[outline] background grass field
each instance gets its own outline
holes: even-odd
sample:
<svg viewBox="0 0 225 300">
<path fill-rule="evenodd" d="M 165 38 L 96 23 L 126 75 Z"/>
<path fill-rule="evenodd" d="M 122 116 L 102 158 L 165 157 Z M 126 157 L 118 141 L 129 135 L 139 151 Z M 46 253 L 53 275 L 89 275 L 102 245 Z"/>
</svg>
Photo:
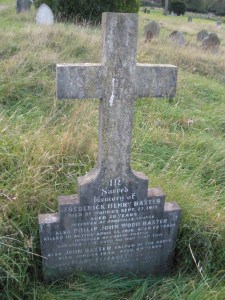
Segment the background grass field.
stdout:
<svg viewBox="0 0 225 300">
<path fill-rule="evenodd" d="M 0 11 L 0 211 L 0 299 L 38 299 L 42 300 L 73 299 L 131 299 L 135 300 L 146 299 L 185 299 L 192 300 L 225 299 L 225 117 L 225 26 L 218 30 L 215 21 L 194 18 L 192 23 L 187 23 L 187 16 L 181 17 L 163 16 L 161 10 L 152 10 L 150 15 L 140 13 L 139 27 L 138 62 L 155 63 L 166 63 L 178 65 L 179 73 L 176 99 L 171 100 L 163 99 L 150 99 L 136 100 L 134 118 L 132 148 L 132 168 L 143 172 L 149 177 L 150 187 L 160 186 L 167 195 L 167 201 L 177 201 L 182 209 L 182 217 L 176 249 L 174 273 L 166 277 L 133 278 L 121 278 L 115 275 L 101 276 L 89 276 L 85 274 L 75 274 L 66 280 L 47 285 L 42 280 L 40 249 L 37 218 L 39 213 L 48 213 L 57 211 L 57 195 L 77 193 L 77 177 L 84 174 L 94 167 L 97 155 L 98 113 L 98 100 L 86 100 L 60 101 L 55 98 L 55 63 L 71 62 L 99 62 L 101 58 L 101 28 L 92 28 L 86 24 L 56 24 L 51 27 L 39 27 L 34 24 L 34 8 L 30 14 L 15 15 L 15 1 L 9 0 L 0 2 L 9 8 Z M 222 41 L 219 53 L 202 52 L 196 41 L 196 33 L 202 29 L 217 33 Z M 143 27 L 150 19 L 158 20 L 162 26 L 160 37 L 153 40 L 151 44 L 144 44 Z M 181 30 L 189 43 L 186 47 L 180 48 L 170 42 L 167 37 L 172 30 Z"/>
</svg>

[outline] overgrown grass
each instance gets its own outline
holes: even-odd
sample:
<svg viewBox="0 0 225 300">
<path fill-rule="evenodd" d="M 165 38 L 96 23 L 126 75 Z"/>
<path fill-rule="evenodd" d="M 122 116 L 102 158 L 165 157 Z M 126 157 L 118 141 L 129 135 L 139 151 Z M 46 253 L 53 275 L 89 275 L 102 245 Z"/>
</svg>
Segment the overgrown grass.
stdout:
<svg viewBox="0 0 225 300">
<path fill-rule="evenodd" d="M 98 100 L 59 101 L 55 97 L 55 64 L 63 62 L 100 62 L 101 38 L 100 30 L 85 25 L 57 24 L 51 27 L 39 27 L 34 24 L 34 11 L 29 14 L 16 15 L 13 0 L 1 2 L 11 6 L 0 13 L 0 133 L 0 198 L 0 299 L 147 299 L 186 299 L 190 300 L 215 299 L 221 300 L 225 298 L 224 272 L 225 260 L 225 189 L 225 124 L 224 47 L 223 28 L 220 34 L 222 43 L 219 54 L 203 53 L 194 40 L 194 34 L 204 27 L 214 28 L 212 21 L 198 19 L 191 24 L 182 25 L 191 44 L 184 48 L 175 47 L 165 36 L 188 18 L 167 18 L 157 11 L 151 13 L 147 18 L 153 18 L 163 23 L 162 36 L 150 44 L 144 44 L 142 33 L 146 15 L 140 14 L 140 32 L 138 52 L 138 62 L 178 64 L 179 70 L 177 97 L 171 101 L 164 99 L 145 99 L 136 101 L 135 108 L 132 148 L 132 169 L 144 172 L 149 178 L 151 187 L 161 186 L 167 196 L 167 200 L 177 201 L 182 209 L 182 219 L 176 251 L 174 274 L 164 277 L 134 278 L 121 278 L 111 275 L 94 277 L 84 274 L 76 274 L 67 280 L 47 285 L 43 283 L 42 278 L 37 216 L 41 213 L 55 212 L 57 208 L 56 198 L 60 194 L 76 193 L 77 187 L 77 177 L 84 174 L 94 166 L 97 154 Z"/>
</svg>

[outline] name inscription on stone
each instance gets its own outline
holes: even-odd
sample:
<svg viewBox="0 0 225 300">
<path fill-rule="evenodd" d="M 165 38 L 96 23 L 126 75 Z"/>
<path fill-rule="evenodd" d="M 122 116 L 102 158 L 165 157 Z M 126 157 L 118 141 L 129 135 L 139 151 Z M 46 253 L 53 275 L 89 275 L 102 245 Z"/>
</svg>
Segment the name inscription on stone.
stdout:
<svg viewBox="0 0 225 300">
<path fill-rule="evenodd" d="M 174 238 L 177 233 L 177 226 L 179 214 L 175 213 L 176 207 L 175 203 L 165 203 L 165 197 L 160 189 L 149 189 L 147 198 L 143 200 L 138 200 L 136 194 L 129 189 L 119 178 L 114 180 L 109 180 L 109 185 L 99 188 L 99 195 L 93 195 L 93 205 L 80 205 L 77 195 L 59 197 L 59 214 L 39 215 L 43 261 L 46 276 L 52 277 L 54 270 L 57 270 L 56 274 L 67 274 L 69 270 L 77 270 L 89 272 L 106 273 L 115 271 L 122 274 L 137 271 L 146 274 L 150 272 L 157 274 L 161 262 L 165 271 L 171 267 L 165 261 L 165 257 L 172 255 Z M 173 213 L 171 213 L 171 207 L 166 207 L 173 205 Z M 45 222 L 48 218 L 49 223 Z M 168 255 L 164 256 L 167 251 Z"/>
<path fill-rule="evenodd" d="M 177 70 L 176 66 L 169 66 L 142 64 L 136 64 L 138 18 L 137 14 L 109 13 L 104 13 L 102 20 L 103 37 L 102 64 L 69 64 L 57 66 L 57 94 L 60 99 L 75 99 L 100 98 L 99 111 L 99 137 L 98 160 L 95 168 L 85 175 L 78 178 L 78 195 L 58 197 L 58 213 L 39 216 L 39 225 L 44 274 L 46 280 L 52 280 L 77 271 L 84 271 L 90 273 L 113 273 L 127 275 L 131 273 L 148 274 L 159 274 L 171 271 L 180 214 L 180 207 L 174 202 L 165 204 L 165 197 L 161 189 L 148 189 L 148 179 L 143 173 L 132 171 L 130 164 L 131 144 L 134 97 L 175 97 Z"/>
</svg>

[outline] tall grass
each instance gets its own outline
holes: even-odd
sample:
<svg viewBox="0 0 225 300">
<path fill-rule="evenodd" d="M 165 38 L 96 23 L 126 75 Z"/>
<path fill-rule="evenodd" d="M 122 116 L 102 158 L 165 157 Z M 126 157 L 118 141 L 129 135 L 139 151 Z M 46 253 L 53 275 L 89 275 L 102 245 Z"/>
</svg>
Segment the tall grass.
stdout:
<svg viewBox="0 0 225 300">
<path fill-rule="evenodd" d="M 42 282 L 41 262 L 37 220 L 38 213 L 56 212 L 57 208 L 56 198 L 60 194 L 68 194 L 77 192 L 77 177 L 86 173 L 95 165 L 97 153 L 98 115 L 98 100 L 59 101 L 55 97 L 55 64 L 63 62 L 99 62 L 101 55 L 101 36 L 99 28 L 92 28 L 87 25 L 71 24 L 56 24 L 51 27 L 39 27 L 34 24 L 34 13 L 16 15 L 13 1 L 8 1 L 9 8 L 0 12 L 0 130 L 1 134 L 0 149 L 0 299 L 9 299 L 166 299 L 225 299 L 224 274 L 225 250 L 225 217 L 224 213 L 225 199 L 224 185 L 225 181 L 225 143 L 224 64 L 224 39 L 219 54 L 204 53 L 194 44 L 193 34 L 204 25 L 213 26 L 209 21 L 198 21 L 186 34 L 191 44 L 184 48 L 175 47 L 165 36 L 183 19 L 173 19 L 164 17 L 156 11 L 149 16 L 163 22 L 162 38 L 153 40 L 152 44 L 144 44 L 142 33 L 146 15 L 140 15 L 140 33 L 138 49 L 138 62 L 171 63 L 179 65 L 179 73 L 177 95 L 174 100 L 158 99 L 150 99 L 136 100 L 135 105 L 132 148 L 132 167 L 145 173 L 149 178 L 151 187 L 160 185 L 167 196 L 167 200 L 177 201 L 182 209 L 182 220 L 177 243 L 174 273 L 167 277 L 131 278 L 121 278 L 114 275 L 102 276 L 91 276 L 84 274 L 77 274 L 66 280 L 47 285 Z"/>
</svg>

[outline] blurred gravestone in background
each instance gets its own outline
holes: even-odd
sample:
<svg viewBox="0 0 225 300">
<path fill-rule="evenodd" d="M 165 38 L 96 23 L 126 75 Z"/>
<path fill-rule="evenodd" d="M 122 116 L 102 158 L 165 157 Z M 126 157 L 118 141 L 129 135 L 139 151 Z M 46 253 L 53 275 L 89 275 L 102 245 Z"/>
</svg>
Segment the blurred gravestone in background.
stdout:
<svg viewBox="0 0 225 300">
<path fill-rule="evenodd" d="M 220 44 L 221 43 L 219 38 L 217 34 L 213 33 L 210 33 L 209 35 L 202 40 L 202 49 L 205 50 L 210 50 L 214 53 L 218 52 Z"/>
<path fill-rule="evenodd" d="M 23 12 L 30 11 L 31 4 L 34 2 L 31 0 L 17 0 L 16 3 L 16 12 L 19 13 Z"/>
<path fill-rule="evenodd" d="M 54 16 L 52 11 L 46 4 L 42 4 L 38 9 L 36 15 L 36 24 L 41 25 L 50 25 L 54 24 Z"/>
<path fill-rule="evenodd" d="M 198 42 L 202 42 L 205 38 L 209 36 L 209 35 L 208 31 L 207 31 L 203 29 L 204 30 L 202 30 L 197 33 L 197 40 Z"/>
</svg>

